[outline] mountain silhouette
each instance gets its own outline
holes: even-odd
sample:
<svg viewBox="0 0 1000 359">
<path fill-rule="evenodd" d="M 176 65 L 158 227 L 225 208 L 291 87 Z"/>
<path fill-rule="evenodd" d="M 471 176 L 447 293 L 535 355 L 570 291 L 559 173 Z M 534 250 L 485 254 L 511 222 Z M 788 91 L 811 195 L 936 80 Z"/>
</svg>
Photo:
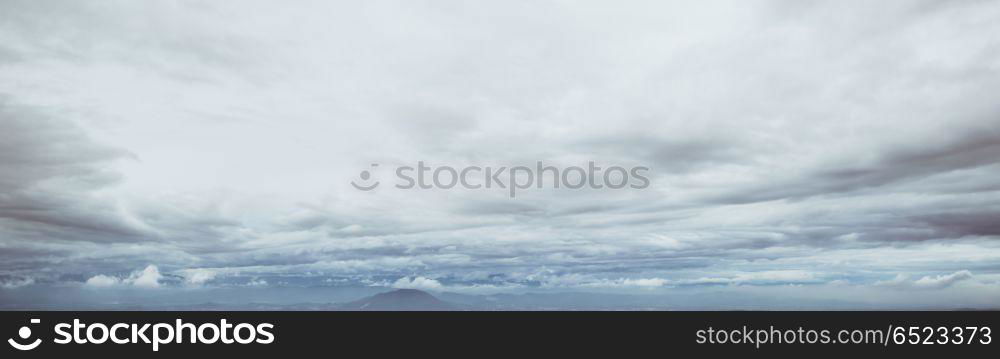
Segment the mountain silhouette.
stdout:
<svg viewBox="0 0 1000 359">
<path fill-rule="evenodd" d="M 378 294 L 358 300 L 339 305 L 337 309 L 351 311 L 430 311 L 453 310 L 458 309 L 456 305 L 443 301 L 424 291 L 413 289 L 400 289 L 392 291 Z"/>
</svg>

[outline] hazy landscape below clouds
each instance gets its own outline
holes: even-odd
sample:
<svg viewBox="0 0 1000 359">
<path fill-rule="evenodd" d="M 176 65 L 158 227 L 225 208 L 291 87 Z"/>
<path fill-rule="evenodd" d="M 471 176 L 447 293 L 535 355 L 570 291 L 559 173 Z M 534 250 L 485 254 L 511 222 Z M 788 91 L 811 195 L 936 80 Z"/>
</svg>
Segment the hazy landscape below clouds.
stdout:
<svg viewBox="0 0 1000 359">
<path fill-rule="evenodd" d="M 465 309 L 991 309 L 1000 303 L 1000 51 L 1000 2 L 992 1 L 392 1 L 120 1 L 0 0 L 0 309 L 327 308 L 397 289 L 417 289 Z M 649 167 L 647 189 L 530 188 L 511 199 L 506 189 L 395 189 L 391 169 L 421 162 L 437 166 L 588 166 Z M 383 186 L 368 192 L 350 186 L 364 169 Z"/>
</svg>

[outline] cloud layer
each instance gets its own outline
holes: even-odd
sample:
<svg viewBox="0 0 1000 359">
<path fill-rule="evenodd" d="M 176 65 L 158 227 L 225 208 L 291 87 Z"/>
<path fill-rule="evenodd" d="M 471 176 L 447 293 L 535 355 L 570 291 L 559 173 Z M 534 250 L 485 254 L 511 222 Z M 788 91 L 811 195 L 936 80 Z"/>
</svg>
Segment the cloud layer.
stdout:
<svg viewBox="0 0 1000 359">
<path fill-rule="evenodd" d="M 0 291 L 63 285 L 153 288 L 220 287 L 385 286 L 471 292 L 574 290 L 658 292 L 734 285 L 778 293 L 793 285 L 880 292 L 887 301 L 904 301 L 891 291 L 958 291 L 980 299 L 996 299 L 1000 273 L 1000 111 L 994 94 L 1000 92 L 1000 5 L 988 2 L 708 2 L 629 1 L 624 3 L 528 1 L 478 3 L 387 1 L 357 3 L 305 1 L 282 7 L 258 0 L 223 5 L 192 2 L 44 2 L 0 1 Z M 650 167 L 650 188 L 624 191 L 532 189 L 511 200 L 505 190 L 355 191 L 348 183 L 372 163 L 382 164 L 376 178 L 389 179 L 392 167 L 419 162 L 455 166 L 533 166 L 537 160 L 559 166 L 613 165 Z"/>
</svg>

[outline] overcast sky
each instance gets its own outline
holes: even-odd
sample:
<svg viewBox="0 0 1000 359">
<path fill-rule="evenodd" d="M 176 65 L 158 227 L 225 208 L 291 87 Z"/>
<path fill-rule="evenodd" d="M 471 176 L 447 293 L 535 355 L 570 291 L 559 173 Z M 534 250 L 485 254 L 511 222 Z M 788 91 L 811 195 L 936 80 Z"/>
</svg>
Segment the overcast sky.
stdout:
<svg viewBox="0 0 1000 359">
<path fill-rule="evenodd" d="M 893 304 L 996 305 L 1000 293 L 1000 1 L 475 1 L 0 1 L 0 290 L 10 299 L 19 291 L 49 287 L 98 291 L 120 288 L 161 292 L 216 287 L 283 288 L 336 285 L 407 287 L 475 294 L 535 291 L 602 291 L 664 294 L 713 288 L 725 292 L 772 296 L 841 298 Z M 533 166 L 537 160 L 557 166 L 615 165 L 649 167 L 650 188 L 617 190 L 531 189 L 510 198 L 505 190 L 355 190 L 349 183 L 375 162 L 374 178 L 389 181 L 393 167 L 421 162 L 450 166 Z"/>
</svg>

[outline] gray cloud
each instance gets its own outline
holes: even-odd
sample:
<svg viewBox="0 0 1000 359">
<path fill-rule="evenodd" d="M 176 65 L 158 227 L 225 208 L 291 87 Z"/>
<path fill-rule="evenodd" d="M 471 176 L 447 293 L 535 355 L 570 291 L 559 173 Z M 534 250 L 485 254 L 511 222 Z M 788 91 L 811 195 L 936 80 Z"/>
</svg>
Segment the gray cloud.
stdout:
<svg viewBox="0 0 1000 359">
<path fill-rule="evenodd" d="M 80 238 L 84 235 L 96 241 L 111 241 L 136 236 L 139 232 L 117 217 L 113 205 L 102 201 L 90 193 L 118 182 L 121 177 L 104 166 L 110 162 L 128 156 L 126 152 L 99 145 L 88 139 L 81 129 L 71 122 L 50 118 L 40 109 L 3 102 L 0 106 L 0 175 L 0 218 L 8 235 L 17 235 L 23 238 Z"/>
</svg>

